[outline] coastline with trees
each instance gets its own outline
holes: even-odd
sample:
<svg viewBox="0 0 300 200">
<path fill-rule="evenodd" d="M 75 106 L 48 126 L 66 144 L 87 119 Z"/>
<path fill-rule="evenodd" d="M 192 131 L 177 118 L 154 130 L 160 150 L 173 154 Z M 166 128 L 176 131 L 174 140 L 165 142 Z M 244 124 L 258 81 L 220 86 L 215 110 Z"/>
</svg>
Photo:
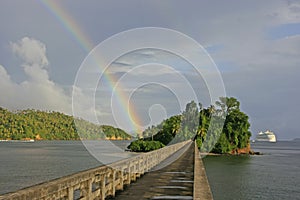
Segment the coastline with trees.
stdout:
<svg viewBox="0 0 300 200">
<path fill-rule="evenodd" d="M 31 109 L 12 112 L 0 107 L 0 140 L 62 140 L 99 140 L 97 139 L 106 140 L 130 140 L 131 136 L 122 129 L 113 127 L 108 125 L 97 125 L 82 119 L 77 119 L 71 116 L 61 113 L 52 111 L 50 112 L 35 110 Z"/>
<path fill-rule="evenodd" d="M 158 149 L 167 145 L 191 139 L 195 139 L 198 147 L 202 153 L 219 154 L 254 154 L 250 146 L 250 138 L 251 136 L 249 118 L 245 113 L 240 110 L 240 103 L 235 97 L 220 97 L 218 101 L 208 107 L 204 108 L 201 103 L 197 103 L 193 101 L 187 104 L 185 110 L 180 114 L 172 116 L 162 121 L 160 124 L 149 127 L 142 132 L 138 140 L 133 141 L 128 147 L 131 151 L 138 152 L 146 152 Z M 61 113 L 53 111 L 49 112 L 30 109 L 12 112 L 0 107 L 0 140 L 81 140 L 129 140 L 133 137 L 124 131 L 124 130 L 107 125 L 99 125 Z"/>
</svg>

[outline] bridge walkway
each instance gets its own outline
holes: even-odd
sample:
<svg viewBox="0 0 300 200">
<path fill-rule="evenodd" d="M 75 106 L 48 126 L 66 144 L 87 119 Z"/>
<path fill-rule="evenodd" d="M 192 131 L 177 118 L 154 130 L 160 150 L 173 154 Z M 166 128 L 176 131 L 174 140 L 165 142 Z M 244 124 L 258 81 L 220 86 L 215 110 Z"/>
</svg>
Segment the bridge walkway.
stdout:
<svg viewBox="0 0 300 200">
<path fill-rule="evenodd" d="M 172 156 L 161 163 L 149 172 L 145 174 L 142 178 L 131 184 L 123 191 L 119 193 L 117 193 L 115 197 L 110 199 L 119 200 L 130 200 L 153 199 L 193 199 L 194 165 L 194 157 L 195 147 L 193 143 L 188 145 L 174 154 Z M 177 159 L 173 162 L 171 161 Z"/>
</svg>

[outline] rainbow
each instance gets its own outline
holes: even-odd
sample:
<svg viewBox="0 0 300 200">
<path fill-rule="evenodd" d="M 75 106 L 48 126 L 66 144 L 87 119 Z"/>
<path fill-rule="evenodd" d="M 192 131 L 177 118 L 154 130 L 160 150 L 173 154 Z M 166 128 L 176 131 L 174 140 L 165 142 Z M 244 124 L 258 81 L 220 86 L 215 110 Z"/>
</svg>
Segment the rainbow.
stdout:
<svg viewBox="0 0 300 200">
<path fill-rule="evenodd" d="M 74 18 L 70 15 L 68 11 L 60 5 L 59 1 L 45 0 L 40 0 L 41 3 L 45 9 L 53 15 L 63 28 L 70 36 L 75 42 L 79 44 L 82 49 L 86 52 L 89 53 L 95 46 L 88 36 L 88 35 L 79 25 Z M 134 106 L 127 101 L 125 91 L 119 84 L 117 89 L 114 83 L 117 83 L 118 80 L 110 73 L 105 73 L 104 71 L 103 76 L 107 82 L 111 90 L 111 91 L 115 91 L 114 95 L 116 95 L 119 104 L 123 111 L 122 115 L 126 116 L 126 118 L 130 124 L 131 129 L 140 134 L 142 128 L 140 125 L 140 121 L 139 117 L 136 113 Z M 96 58 L 96 63 L 101 63 L 100 58 Z M 99 64 L 98 65 L 100 67 L 104 67 Z"/>
</svg>

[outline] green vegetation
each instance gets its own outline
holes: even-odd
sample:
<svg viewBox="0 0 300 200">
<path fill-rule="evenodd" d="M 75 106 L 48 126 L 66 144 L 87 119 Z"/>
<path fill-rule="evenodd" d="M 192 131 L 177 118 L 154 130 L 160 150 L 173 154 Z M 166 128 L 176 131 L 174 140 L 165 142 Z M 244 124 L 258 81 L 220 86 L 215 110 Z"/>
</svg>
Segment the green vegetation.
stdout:
<svg viewBox="0 0 300 200">
<path fill-rule="evenodd" d="M 240 111 L 240 102 L 236 99 L 232 97 L 221 97 L 219 102 L 217 100 L 216 105 L 220 108 L 216 109 L 213 105 L 207 109 L 202 109 L 200 112 L 200 122 L 199 127 L 200 131 L 197 132 L 197 143 L 201 150 L 206 152 L 210 150 L 214 153 L 232 153 L 236 152 L 240 149 L 249 148 L 251 133 L 249 130 L 250 127 L 249 118 L 246 114 Z M 216 145 L 215 141 L 217 140 Z"/>
<path fill-rule="evenodd" d="M 49 140 L 68 140 L 91 139 L 129 139 L 132 137 L 121 129 L 106 125 L 97 125 L 86 121 L 81 119 L 75 119 L 71 116 L 66 115 L 58 112 L 49 112 L 34 110 L 26 110 L 15 112 L 11 112 L 7 110 L 0 107 L 0 139 L 10 139 L 15 140 L 30 139 L 34 139 L 38 140 L 42 139 Z"/>
<path fill-rule="evenodd" d="M 133 141 L 128 147 L 130 149 L 135 152 L 146 152 L 158 149 L 163 147 L 166 146 L 159 141 L 149 141 L 139 140 L 135 140 L 137 141 Z"/>
<path fill-rule="evenodd" d="M 140 141 L 159 141 L 163 144 L 166 145 L 190 139 L 196 139 L 197 145 L 203 152 L 224 153 L 231 153 L 238 152 L 238 149 L 249 148 L 251 132 L 249 131 L 250 125 L 248 121 L 248 116 L 240 110 L 240 104 L 238 100 L 232 97 L 220 97 L 216 104 L 217 105 L 212 105 L 207 108 L 203 108 L 201 103 L 198 105 L 193 101 L 187 104 L 184 112 L 180 115 L 173 116 L 165 120 L 157 126 L 148 127 L 142 134 L 142 139 L 132 147 L 134 148 L 129 147 L 133 152 L 136 149 L 142 149 L 136 146 L 143 143 Z"/>
<path fill-rule="evenodd" d="M 181 119 L 181 115 L 176 115 L 178 116 L 173 116 L 165 120 L 160 124 L 157 126 L 153 126 L 146 129 L 143 133 L 143 140 L 147 141 L 152 140 L 156 141 L 160 141 L 162 144 L 167 145 L 172 141 L 178 132 L 180 127 Z"/>
</svg>

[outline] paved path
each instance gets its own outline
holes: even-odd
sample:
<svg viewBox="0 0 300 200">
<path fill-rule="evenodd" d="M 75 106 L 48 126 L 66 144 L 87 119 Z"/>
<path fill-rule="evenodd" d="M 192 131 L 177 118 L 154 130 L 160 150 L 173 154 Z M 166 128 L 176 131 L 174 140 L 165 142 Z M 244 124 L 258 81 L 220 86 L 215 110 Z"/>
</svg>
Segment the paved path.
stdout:
<svg viewBox="0 0 300 200">
<path fill-rule="evenodd" d="M 152 171 L 146 174 L 135 182 L 128 186 L 125 190 L 118 193 L 115 197 L 110 199 L 119 200 L 131 200 L 154 199 L 193 199 L 193 190 L 194 168 L 194 144 L 188 146 L 180 150 L 171 157 L 163 162 Z M 170 164 L 170 160 L 175 158 L 179 158 Z"/>
</svg>

